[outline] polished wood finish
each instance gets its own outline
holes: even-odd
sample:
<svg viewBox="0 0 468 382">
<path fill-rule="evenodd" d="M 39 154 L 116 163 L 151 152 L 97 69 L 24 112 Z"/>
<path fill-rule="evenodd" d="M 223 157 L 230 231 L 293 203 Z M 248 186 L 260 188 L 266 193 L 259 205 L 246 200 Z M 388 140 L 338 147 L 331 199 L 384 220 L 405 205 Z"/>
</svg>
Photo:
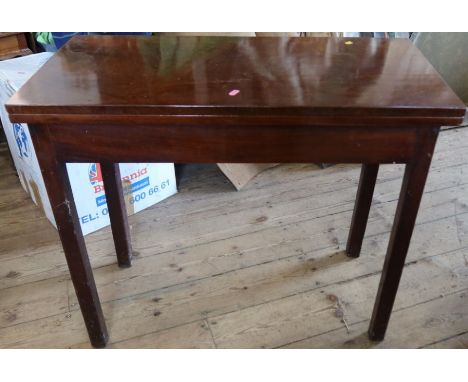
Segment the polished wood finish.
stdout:
<svg viewBox="0 0 468 382">
<path fill-rule="evenodd" d="M 370 336 L 375 339 L 383 339 L 397 289 L 436 139 L 441 124 L 456 124 L 462 121 L 466 108 L 415 47 L 409 41 L 358 39 L 213 38 L 163 37 L 159 39 L 135 37 L 92 37 L 75 37 L 31 79 L 10 101 L 7 107 L 13 121 L 35 123 L 31 127 L 36 150 L 47 150 L 38 157 L 47 179 L 46 183 L 64 248 L 92 343 L 100 346 L 107 336 L 92 276 L 78 223 L 74 204 L 69 202 L 68 183 L 65 174 L 53 179 L 53 174 L 67 162 L 93 161 L 108 164 L 123 162 L 225 162 L 250 163 L 299 162 L 362 163 L 372 166 L 382 163 L 407 163 L 407 168 L 399 206 L 370 329 Z M 353 247 L 360 246 L 372 193 L 361 188 L 357 195 L 361 210 L 356 212 L 351 234 Z M 115 210 L 112 219 L 125 214 L 121 195 L 116 189 L 109 204 Z M 128 233 L 125 221 L 112 221 L 113 234 Z M 365 172 L 361 177 L 364 183 L 372 184 L 372 178 Z M 117 176 L 108 171 L 109 183 L 117 183 Z"/>
<path fill-rule="evenodd" d="M 427 124 L 456 124 L 465 107 L 421 53 L 408 40 L 366 39 L 294 38 L 261 37 L 257 38 L 209 37 L 167 37 L 76 36 L 42 67 L 39 75 L 33 77 L 11 100 L 9 109 L 13 116 L 21 114 L 21 122 L 32 122 L 34 114 L 40 114 L 41 123 L 74 121 L 93 124 L 100 119 L 110 122 L 134 124 L 141 121 L 155 123 L 172 122 L 158 117 L 190 117 L 184 121 L 192 124 L 195 118 L 205 120 L 227 115 L 229 120 L 241 115 L 243 120 L 233 121 L 234 125 L 245 123 L 244 117 L 249 116 L 256 123 L 269 123 L 280 116 L 283 123 L 293 128 L 300 117 L 306 125 L 338 122 L 340 126 L 381 119 L 373 126 L 378 129 L 384 117 L 392 126 L 418 119 Z M 229 92 L 235 88 L 241 92 L 231 97 Z"/>
<path fill-rule="evenodd" d="M 124 268 L 131 266 L 132 257 L 132 253 L 127 214 L 121 179 L 120 169 L 118 163 L 101 162 L 101 167 L 106 197 L 111 225 L 112 233 L 115 245 L 119 266 Z"/>
<path fill-rule="evenodd" d="M 427 135 L 420 141 L 420 154 L 412 161 L 406 165 L 405 171 L 393 226 L 377 295 L 378 303 L 374 307 L 369 330 L 369 338 L 375 340 L 383 340 L 390 317 L 409 246 L 426 180 L 439 130 L 434 128 L 431 132 L 429 129 Z"/>
<path fill-rule="evenodd" d="M 291 126 L 221 125 L 212 126 L 208 125 L 169 125 L 165 126 L 145 125 L 134 127 L 123 125 L 58 125 L 48 125 L 58 156 L 69 162 L 83 162 L 96 160 L 111 162 L 152 162 L 205 163 L 270 163 L 275 161 L 285 163 L 317 162 L 340 163 L 360 163 L 364 162 L 385 163 L 406 163 L 417 154 L 419 142 L 425 133 L 426 127 L 406 127 L 402 128 L 380 127 L 377 134 L 372 127 L 357 127 L 349 126 L 345 131 L 339 127 L 325 126 L 310 127 L 304 126 Z M 93 144 L 89 144 L 89 138 L 92 133 Z M 156 151 L 154 142 L 158 142 Z"/>
<path fill-rule="evenodd" d="M 108 340 L 108 334 L 93 275 L 89 260 L 76 209 L 65 163 L 58 161 L 54 153 L 53 143 L 50 139 L 47 131 L 47 127 L 43 126 L 38 130 L 35 126 L 30 126 L 30 130 L 46 187 L 67 262 L 72 280 L 91 342 L 94 347 L 104 347 Z"/>
<path fill-rule="evenodd" d="M 355 258 L 359 257 L 365 232 L 373 195 L 379 167 L 379 164 L 362 164 L 360 179 L 358 187 L 356 201 L 353 213 L 351 225 L 346 250 L 347 255 Z"/>
</svg>

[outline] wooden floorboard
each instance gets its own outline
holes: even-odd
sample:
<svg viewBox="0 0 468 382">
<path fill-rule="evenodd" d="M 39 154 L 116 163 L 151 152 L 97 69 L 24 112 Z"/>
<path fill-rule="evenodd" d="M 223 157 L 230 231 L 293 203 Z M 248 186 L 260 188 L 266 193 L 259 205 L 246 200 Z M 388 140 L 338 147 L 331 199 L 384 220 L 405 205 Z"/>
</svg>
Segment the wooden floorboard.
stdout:
<svg viewBox="0 0 468 382">
<path fill-rule="evenodd" d="M 359 175 L 359 165 L 336 165 L 321 171 L 316 165 L 283 165 L 266 171 L 254 179 L 241 192 L 236 192 L 215 165 L 188 166 L 180 183 L 178 194 L 130 218 L 132 240 L 136 255 L 133 268 L 117 268 L 109 227 L 87 236 L 86 240 L 111 338 L 109 348 L 255 348 L 406 347 L 467 347 L 468 315 L 468 129 L 451 129 L 441 133 L 435 154 L 387 337 L 382 343 L 370 343 L 365 335 L 370 316 L 397 201 L 403 170 L 401 165 L 381 165 L 361 258 L 351 261 L 344 253 Z M 18 179 L 9 166 L 7 151 L 0 147 L 0 309 L 0 348 L 90 347 L 56 231 L 22 189 Z"/>
</svg>

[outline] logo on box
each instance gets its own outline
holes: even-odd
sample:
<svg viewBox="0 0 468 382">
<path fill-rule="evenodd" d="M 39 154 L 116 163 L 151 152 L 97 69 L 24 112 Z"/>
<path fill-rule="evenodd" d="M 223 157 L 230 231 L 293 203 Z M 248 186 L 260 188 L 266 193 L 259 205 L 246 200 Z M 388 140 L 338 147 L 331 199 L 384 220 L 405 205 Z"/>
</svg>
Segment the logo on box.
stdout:
<svg viewBox="0 0 468 382">
<path fill-rule="evenodd" d="M 30 151 L 28 139 L 24 128 L 21 124 L 17 123 L 13 123 L 13 130 L 15 139 L 19 150 L 20 155 L 21 159 L 23 157 L 29 157 Z"/>
<path fill-rule="evenodd" d="M 132 173 L 127 176 L 122 177 L 122 181 L 124 185 L 123 190 L 124 194 L 133 193 L 137 191 L 150 185 L 149 177 L 147 176 L 141 179 L 140 178 L 148 173 L 148 167 L 143 167 Z M 100 193 L 105 191 L 104 186 L 102 174 L 101 167 L 99 163 L 90 163 L 88 170 L 88 175 L 91 186 L 92 185 L 94 194 Z M 96 197 L 96 204 L 98 207 L 106 204 L 106 198 L 105 194 Z"/>
<path fill-rule="evenodd" d="M 104 189 L 102 174 L 101 168 L 99 163 L 91 163 L 88 170 L 89 181 L 93 187 L 94 193 L 98 193 L 105 190 Z"/>
</svg>

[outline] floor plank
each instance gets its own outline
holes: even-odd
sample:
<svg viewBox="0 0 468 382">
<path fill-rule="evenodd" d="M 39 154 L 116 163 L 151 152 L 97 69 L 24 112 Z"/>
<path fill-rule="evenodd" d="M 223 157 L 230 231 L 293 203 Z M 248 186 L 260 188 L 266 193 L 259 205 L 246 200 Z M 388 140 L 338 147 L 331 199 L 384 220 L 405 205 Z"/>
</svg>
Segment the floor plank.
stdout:
<svg viewBox="0 0 468 382">
<path fill-rule="evenodd" d="M 464 331 L 462 334 L 456 335 L 448 338 L 441 341 L 436 341 L 424 347 L 426 348 L 449 349 L 468 349 L 468 332 Z"/>
<path fill-rule="evenodd" d="M 277 300 L 270 301 L 250 308 L 213 318 L 209 320 L 213 333 L 215 342 L 218 347 L 278 347 L 290 340 L 292 344 L 304 338 L 314 337 L 306 342 L 307 347 L 313 347 L 319 334 L 340 329 L 341 339 L 346 339 L 346 328 L 369 318 L 371 314 L 380 274 L 376 273 L 366 277 L 332 285 L 305 293 L 300 293 Z M 403 276 L 394 309 L 399 310 L 416 306 L 423 301 L 429 301 L 455 292 L 468 290 L 468 285 L 463 281 L 468 275 L 468 269 L 465 265 L 464 251 L 451 253 L 442 263 L 440 257 L 431 258 L 408 265 Z M 392 347 L 403 347 L 404 343 L 414 343 L 418 338 L 408 334 L 401 336 L 401 328 L 393 326 L 388 329 L 397 336 L 397 341 L 393 342 Z M 457 316 L 462 326 L 468 318 L 468 307 L 463 307 L 461 317 Z M 414 313 L 407 310 L 405 314 L 413 317 Z M 453 300 L 461 304 L 465 304 L 465 297 L 463 301 Z M 346 324 L 340 319 L 343 313 Z M 460 328 L 453 328 L 458 334 Z M 428 314 L 427 319 L 432 318 Z"/>
<path fill-rule="evenodd" d="M 465 291 L 459 292 L 425 302 L 406 309 L 394 311 L 391 320 L 386 337 L 382 342 L 370 342 L 367 336 L 368 319 L 351 326 L 348 333 L 346 329 L 340 328 L 323 334 L 286 345 L 285 348 L 405 348 L 423 347 L 429 343 L 435 343 L 433 347 L 444 348 L 443 342 L 437 347 L 437 342 L 445 338 L 453 336 L 461 331 L 466 330 L 468 314 L 468 294 L 466 288 Z M 451 348 L 451 344 L 446 344 Z"/>
</svg>

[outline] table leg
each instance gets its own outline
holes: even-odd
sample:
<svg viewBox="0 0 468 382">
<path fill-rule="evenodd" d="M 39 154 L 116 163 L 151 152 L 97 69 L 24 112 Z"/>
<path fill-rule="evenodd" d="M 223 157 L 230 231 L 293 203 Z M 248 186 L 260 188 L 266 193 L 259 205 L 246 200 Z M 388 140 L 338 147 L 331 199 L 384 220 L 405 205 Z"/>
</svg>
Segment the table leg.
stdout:
<svg viewBox="0 0 468 382">
<path fill-rule="evenodd" d="M 397 291 L 409 246 L 418 211 L 431 161 L 432 151 L 425 153 L 412 163 L 407 164 L 405 171 L 395 217 L 377 295 L 368 333 L 371 340 L 380 341 L 384 339 Z"/>
<path fill-rule="evenodd" d="M 360 178 L 354 210 L 346 249 L 347 255 L 355 258 L 359 257 L 365 232 L 373 195 L 379 167 L 379 164 L 363 164 L 362 166 Z"/>
<path fill-rule="evenodd" d="M 95 347 L 104 347 L 108 340 L 108 334 L 92 271 L 80 225 L 66 168 L 66 164 L 56 159 L 53 147 L 49 139 L 46 126 L 30 126 L 31 134 L 50 202 L 72 280 L 91 343 Z"/>
<path fill-rule="evenodd" d="M 126 207 L 122 187 L 119 165 L 114 163 L 102 162 L 101 166 L 107 202 L 112 231 L 119 267 L 131 267 L 132 255 L 131 242 Z"/>
<path fill-rule="evenodd" d="M 108 334 L 94 279 L 76 210 L 66 168 L 65 163 L 56 163 L 54 167 L 44 167 L 42 163 L 43 177 L 46 184 L 49 197 L 71 277 L 91 343 L 95 347 L 104 347 L 108 339 Z"/>
</svg>

